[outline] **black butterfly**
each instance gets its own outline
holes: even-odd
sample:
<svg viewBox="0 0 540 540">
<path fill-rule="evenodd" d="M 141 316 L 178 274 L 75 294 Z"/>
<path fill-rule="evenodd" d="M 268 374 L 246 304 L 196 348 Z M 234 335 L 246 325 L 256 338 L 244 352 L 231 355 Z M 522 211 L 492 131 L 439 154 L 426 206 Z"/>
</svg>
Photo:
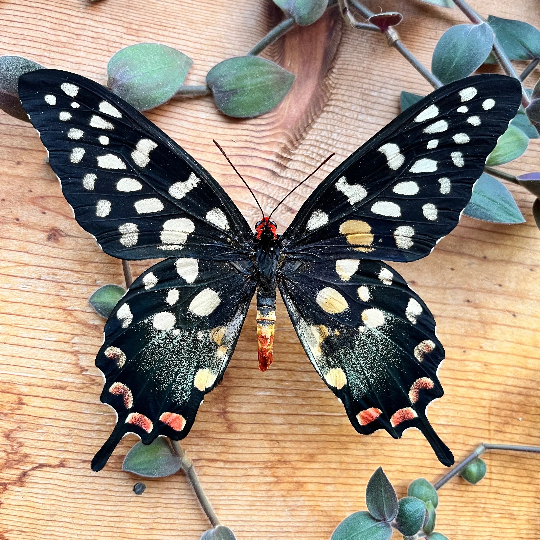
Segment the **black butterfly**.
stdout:
<svg viewBox="0 0 540 540">
<path fill-rule="evenodd" d="M 20 77 L 19 97 L 49 153 L 50 163 L 81 226 L 94 235 L 106 254 L 129 260 L 170 257 L 144 271 L 121 300 L 105 325 L 105 341 L 95 361 L 107 379 L 100 400 L 113 406 L 119 416 L 114 431 L 92 461 L 92 469 L 100 471 L 124 434 L 134 432 L 147 444 L 160 434 L 179 440 L 188 434 L 204 396 L 220 382 L 238 339 L 253 294 L 257 291 L 259 358 L 263 369 L 271 362 L 277 286 L 280 291 L 299 338 L 316 371 L 344 405 L 353 427 L 365 435 L 384 427 L 396 439 L 410 426 L 421 430 L 444 465 L 453 464 L 453 455 L 435 433 L 426 417 L 426 405 L 444 394 L 436 373 L 445 351 L 435 335 L 435 320 L 424 303 L 407 285 L 403 277 L 380 260 L 410 261 L 425 257 L 438 241 L 456 226 L 486 159 L 520 106 L 520 82 L 501 75 L 483 75 L 461 80 L 437 90 L 399 116 L 339 166 L 312 193 L 282 236 L 277 236 L 275 223 L 264 217 L 253 232 L 229 196 L 195 160 L 139 112 L 97 83 L 71 73 L 42 69 Z"/>
</svg>

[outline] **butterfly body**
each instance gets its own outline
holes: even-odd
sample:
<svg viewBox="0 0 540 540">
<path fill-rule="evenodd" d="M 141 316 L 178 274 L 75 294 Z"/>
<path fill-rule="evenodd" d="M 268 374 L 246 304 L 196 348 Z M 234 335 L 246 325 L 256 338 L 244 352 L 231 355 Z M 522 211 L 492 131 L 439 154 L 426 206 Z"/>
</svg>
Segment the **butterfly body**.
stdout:
<svg viewBox="0 0 540 540">
<path fill-rule="evenodd" d="M 341 164 L 314 191 L 281 236 L 268 216 L 259 222 L 253 231 L 229 196 L 199 163 L 136 110 L 100 85 L 82 77 L 57 70 L 39 70 L 20 77 L 19 96 L 50 155 L 50 163 L 81 226 L 94 235 L 105 253 L 124 259 L 164 258 L 137 278 L 105 323 L 105 340 L 95 360 L 106 379 L 101 399 L 117 411 L 117 425 L 91 464 L 94 470 L 101 469 L 124 434 L 136 432 L 147 445 L 160 434 L 179 440 L 188 434 L 204 396 L 219 384 L 233 352 L 253 295 L 257 295 L 257 327 L 260 369 L 267 369 L 273 358 L 276 293 L 278 288 L 300 341 L 315 370 L 343 404 L 354 429 L 367 435 L 381 428 L 397 439 L 409 426 L 422 430 L 442 464 L 451 465 L 454 457 L 432 428 L 425 413 L 430 402 L 444 394 L 436 373 L 445 353 L 435 334 L 435 320 L 426 305 L 397 272 L 382 261 L 412 261 L 428 255 L 438 241 L 456 226 L 486 159 L 520 106 L 520 83 L 505 76 L 485 75 L 458 81 L 437 90 L 399 116 Z"/>
</svg>

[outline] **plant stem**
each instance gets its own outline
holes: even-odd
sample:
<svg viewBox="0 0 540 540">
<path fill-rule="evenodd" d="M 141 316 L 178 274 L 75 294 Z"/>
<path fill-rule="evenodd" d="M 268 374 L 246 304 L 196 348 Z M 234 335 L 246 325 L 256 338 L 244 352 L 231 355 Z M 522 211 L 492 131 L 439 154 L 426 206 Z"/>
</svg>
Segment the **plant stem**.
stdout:
<svg viewBox="0 0 540 540">
<path fill-rule="evenodd" d="M 270 31 L 270 32 L 246 54 L 250 55 L 255 56 L 259 54 L 267 47 L 272 43 L 282 36 L 292 28 L 294 27 L 296 23 L 292 17 L 284 20 Z"/>
<path fill-rule="evenodd" d="M 489 450 L 516 451 L 535 453 L 540 453 L 540 447 L 536 446 L 509 445 L 501 444 L 481 443 L 478 447 L 476 447 L 470 455 L 469 455 L 455 467 L 440 479 L 440 480 L 433 484 L 435 489 L 438 490 L 451 479 L 462 471 L 470 463 L 479 457 L 483 453 Z"/>
<path fill-rule="evenodd" d="M 507 75 L 515 78 L 521 81 L 520 77 L 516 73 L 511 63 L 494 33 L 493 36 L 493 53 L 499 63 Z M 469 20 L 475 24 L 481 24 L 487 22 L 467 4 L 465 0 L 454 0 L 454 2 L 459 9 L 469 18 Z M 526 108 L 530 101 L 522 84 L 522 104 Z"/>
<path fill-rule="evenodd" d="M 205 85 L 194 85 L 192 86 L 184 86 L 180 87 L 178 91 L 176 92 L 175 97 L 192 97 L 205 96 L 210 94 L 211 90 Z"/>
<path fill-rule="evenodd" d="M 129 263 L 127 260 L 122 260 L 122 268 L 123 270 L 125 283 L 127 288 L 131 287 L 133 280 Z"/>
<path fill-rule="evenodd" d="M 506 180 L 515 184 L 520 185 L 518 181 L 516 176 L 499 170 L 495 168 L 489 166 L 485 166 L 484 169 L 485 172 L 492 175 L 502 179 Z"/>
<path fill-rule="evenodd" d="M 532 72 L 538 65 L 540 62 L 540 58 L 535 58 L 537 59 L 532 60 L 524 70 L 519 77 L 521 81 L 525 81 L 525 80 Z"/>
<path fill-rule="evenodd" d="M 186 475 L 191 486 L 201 506 L 212 526 L 213 527 L 217 527 L 220 523 L 208 499 L 205 494 L 203 489 L 196 474 L 192 460 L 186 456 L 178 441 L 171 440 L 172 446 L 174 451 L 181 459 L 182 465 L 182 469 Z"/>
</svg>

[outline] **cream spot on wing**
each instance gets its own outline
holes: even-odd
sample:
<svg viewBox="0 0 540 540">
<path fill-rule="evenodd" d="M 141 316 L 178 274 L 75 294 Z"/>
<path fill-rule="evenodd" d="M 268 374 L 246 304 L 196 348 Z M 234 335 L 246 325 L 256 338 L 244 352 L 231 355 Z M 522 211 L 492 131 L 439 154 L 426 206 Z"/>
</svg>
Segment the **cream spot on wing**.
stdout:
<svg viewBox="0 0 540 540">
<path fill-rule="evenodd" d="M 149 139 L 141 139 L 136 145 L 136 149 L 131 154 L 131 156 L 136 165 L 142 168 L 146 167 L 150 160 L 149 153 L 158 146 L 155 142 Z"/>
<path fill-rule="evenodd" d="M 411 226 L 404 225 L 396 228 L 393 234 L 397 247 L 403 249 L 408 249 L 412 247 L 413 243 L 412 237 L 414 236 L 414 228 Z"/>
<path fill-rule="evenodd" d="M 75 164 L 80 162 L 83 158 L 85 153 L 85 149 L 80 147 L 76 147 L 75 149 L 74 147 L 70 155 L 70 162 Z"/>
<path fill-rule="evenodd" d="M 79 87 L 71 83 L 62 83 L 61 86 L 62 91 L 66 94 L 71 97 L 76 97 L 78 93 L 79 89 Z"/>
<path fill-rule="evenodd" d="M 346 300 L 339 291 L 330 287 L 326 287 L 319 291 L 316 297 L 316 302 L 325 312 L 334 314 L 342 312 L 349 308 Z"/>
<path fill-rule="evenodd" d="M 123 192 L 132 192 L 136 191 L 141 190 L 143 186 L 138 180 L 127 177 L 124 177 L 119 180 L 116 185 L 116 190 Z"/>
<path fill-rule="evenodd" d="M 94 190 L 95 184 L 95 180 L 97 179 L 97 175 L 92 173 L 88 173 L 86 174 L 85 174 L 82 180 L 83 187 L 88 190 Z"/>
<path fill-rule="evenodd" d="M 117 156 L 113 154 L 107 154 L 102 156 L 97 156 L 97 163 L 100 168 L 111 169 L 126 169 L 125 163 Z"/>
<path fill-rule="evenodd" d="M 371 211 L 376 214 L 391 217 L 397 217 L 401 216 L 401 210 L 399 205 L 395 203 L 388 201 L 376 201 L 371 207 Z"/>
<path fill-rule="evenodd" d="M 168 220 L 163 223 L 163 229 L 160 234 L 160 238 L 164 245 L 158 246 L 162 249 L 181 249 L 186 242 L 189 234 L 195 230 L 195 226 L 192 220 L 185 218 L 178 218 L 174 219 Z"/>
<path fill-rule="evenodd" d="M 211 371 L 206 368 L 204 369 L 199 369 L 196 374 L 194 380 L 194 386 L 202 392 L 209 388 L 213 386 L 217 377 L 217 374 L 215 374 Z"/>
<path fill-rule="evenodd" d="M 407 318 L 411 323 L 416 324 L 417 322 L 417 318 L 421 315 L 423 310 L 422 307 L 416 299 L 410 297 L 408 304 L 406 308 L 405 314 Z"/>
<path fill-rule="evenodd" d="M 215 208 L 206 213 L 206 220 L 223 230 L 229 230 L 229 224 L 226 216 L 222 210 L 218 208 Z"/>
<path fill-rule="evenodd" d="M 371 298 L 371 295 L 368 287 L 366 286 L 360 286 L 357 290 L 358 297 L 364 302 L 368 302 Z"/>
<path fill-rule="evenodd" d="M 68 138 L 75 140 L 79 140 L 80 139 L 84 136 L 84 132 L 82 130 L 74 128 L 71 128 L 68 132 Z"/>
<path fill-rule="evenodd" d="M 320 210 L 315 210 L 310 217 L 306 225 L 306 230 L 314 230 L 323 226 L 328 223 L 329 219 L 328 215 L 324 212 Z"/>
<path fill-rule="evenodd" d="M 145 275 L 142 280 L 146 290 L 153 288 L 158 282 L 158 278 L 151 272 L 150 272 L 146 274 Z"/>
<path fill-rule="evenodd" d="M 174 305 L 179 299 L 179 291 L 176 289 L 172 289 L 170 290 L 169 290 L 166 298 L 166 302 L 170 305 Z"/>
<path fill-rule="evenodd" d="M 332 387 L 337 389 L 341 389 L 347 384 L 347 380 L 346 375 L 341 368 L 331 368 L 324 376 L 325 381 Z"/>
<path fill-rule="evenodd" d="M 80 104 L 76 102 L 72 102 L 70 105 L 71 107 L 76 109 L 80 108 Z"/>
<path fill-rule="evenodd" d="M 187 283 L 192 283 L 196 280 L 199 271 L 198 260 L 194 258 L 180 258 L 175 261 L 176 269 L 179 276 L 183 278 Z"/>
<path fill-rule="evenodd" d="M 342 176 L 336 183 L 336 189 L 342 193 L 347 197 L 349 203 L 353 205 L 359 202 L 364 199 L 367 195 L 367 191 L 362 185 L 356 184 L 348 184 L 346 177 Z"/>
<path fill-rule="evenodd" d="M 448 122 L 444 120 L 440 120 L 426 127 L 423 131 L 423 132 L 427 134 L 431 134 L 443 132 L 447 130 L 448 128 Z"/>
<path fill-rule="evenodd" d="M 366 327 L 375 328 L 381 326 L 385 324 L 385 318 L 383 312 L 380 310 L 375 308 L 371 308 L 363 311 L 361 317 L 363 322 Z"/>
<path fill-rule="evenodd" d="M 427 149 L 433 149 L 437 148 L 439 141 L 438 139 L 433 139 L 429 141 L 427 145 Z"/>
<path fill-rule="evenodd" d="M 102 129 L 113 130 L 115 126 L 111 123 L 100 117 L 96 115 L 93 115 L 90 120 L 89 125 L 96 128 Z"/>
<path fill-rule="evenodd" d="M 116 314 L 117 317 L 121 323 L 122 328 L 127 328 L 131 323 L 133 319 L 133 316 L 130 309 L 129 305 L 125 302 L 118 310 Z"/>
<path fill-rule="evenodd" d="M 118 229 L 121 235 L 120 243 L 126 247 L 131 247 L 137 244 L 139 232 L 138 227 L 135 223 L 126 223 L 119 226 Z"/>
<path fill-rule="evenodd" d="M 456 134 L 452 137 L 455 143 L 458 144 L 465 144 L 469 142 L 470 142 L 470 138 L 467 134 L 463 133 L 459 133 L 457 134 Z"/>
<path fill-rule="evenodd" d="M 159 212 L 163 210 L 164 206 L 162 202 L 157 198 L 149 198 L 147 199 L 142 199 L 134 203 L 134 207 L 138 214 L 150 213 Z"/>
<path fill-rule="evenodd" d="M 177 182 L 173 184 L 169 187 L 169 194 L 173 197 L 177 199 L 181 199 L 195 187 L 201 180 L 192 172 L 188 178 L 188 179 L 182 182 Z"/>
<path fill-rule="evenodd" d="M 393 275 L 391 271 L 386 268 L 381 268 L 380 273 L 379 271 L 378 277 L 381 282 L 386 285 L 392 285 Z"/>
<path fill-rule="evenodd" d="M 462 113 L 467 113 L 468 111 L 468 107 L 464 105 L 457 108 L 457 112 Z"/>
<path fill-rule="evenodd" d="M 492 109 L 495 105 L 495 100 L 491 99 L 486 99 L 482 104 L 482 106 L 484 110 L 488 110 Z"/>
<path fill-rule="evenodd" d="M 107 348 L 104 352 L 105 356 L 111 360 L 115 362 L 118 368 L 122 368 L 127 360 L 126 354 L 120 349 L 112 346 Z"/>
<path fill-rule="evenodd" d="M 176 322 L 176 317 L 173 313 L 169 312 L 159 312 L 153 316 L 152 322 L 153 326 L 156 330 L 167 331 L 173 329 Z"/>
<path fill-rule="evenodd" d="M 322 353 L 322 344 L 329 335 L 328 328 L 324 325 L 313 325 L 308 328 L 312 333 L 306 332 L 304 336 L 308 342 L 309 347 L 314 356 L 317 358 L 321 357 Z"/>
<path fill-rule="evenodd" d="M 108 102 L 106 101 L 102 101 L 99 105 L 99 110 L 103 113 L 116 118 L 120 118 L 123 116 L 122 115 L 118 109 Z"/>
<path fill-rule="evenodd" d="M 418 344 L 414 349 L 414 355 L 416 359 L 421 363 L 424 359 L 426 354 L 431 353 L 435 348 L 435 343 L 430 340 L 424 340 Z"/>
<path fill-rule="evenodd" d="M 64 121 L 69 121 L 72 117 L 71 113 L 66 111 L 63 111 L 59 113 L 59 120 Z"/>
<path fill-rule="evenodd" d="M 437 106 L 433 104 L 427 108 L 423 110 L 420 114 L 416 116 L 415 121 L 416 122 L 422 122 L 429 119 L 435 118 L 439 114 L 439 110 Z"/>
<path fill-rule="evenodd" d="M 459 93 L 462 102 L 465 102 L 470 100 L 474 98 L 477 94 L 477 89 L 473 87 L 467 87 L 469 88 L 462 89 Z"/>
<path fill-rule="evenodd" d="M 109 137 L 105 136 L 99 136 L 98 138 L 99 142 L 103 145 L 108 145 L 110 141 L 109 142 Z"/>
<path fill-rule="evenodd" d="M 427 158 L 423 158 L 416 161 L 413 165 L 410 170 L 411 173 L 424 173 L 435 172 L 437 169 L 437 161 Z"/>
<path fill-rule="evenodd" d="M 452 151 L 451 156 L 452 161 L 456 167 L 462 167 L 464 166 L 464 162 L 463 155 L 461 152 L 453 152 Z"/>
<path fill-rule="evenodd" d="M 449 194 L 451 190 L 451 182 L 449 178 L 445 177 L 438 179 L 438 181 L 440 185 L 440 189 L 439 189 L 441 194 Z"/>
<path fill-rule="evenodd" d="M 358 220 L 347 220 L 339 227 L 339 232 L 344 235 L 348 243 L 352 245 L 359 245 L 353 248 L 357 251 L 366 252 L 371 252 L 374 248 L 369 247 L 373 244 L 374 236 L 371 232 L 371 227 L 367 222 Z"/>
<path fill-rule="evenodd" d="M 393 192 L 397 194 L 404 195 L 408 195 L 412 196 L 417 194 L 419 191 L 419 187 L 416 181 L 405 181 L 397 184 L 393 187 Z"/>
<path fill-rule="evenodd" d="M 47 94 L 44 98 L 46 103 L 51 106 L 56 105 L 56 97 L 55 95 Z"/>
<path fill-rule="evenodd" d="M 379 148 L 378 151 L 384 154 L 387 159 L 387 163 L 390 169 L 395 170 L 399 169 L 405 161 L 405 155 L 401 154 L 400 149 L 398 145 L 393 143 L 387 143 Z"/>
<path fill-rule="evenodd" d="M 360 262 L 358 259 L 342 259 L 336 261 L 336 271 L 339 277 L 344 281 L 349 281 L 352 276 L 358 269 Z"/>
<path fill-rule="evenodd" d="M 188 308 L 190 312 L 198 316 L 208 316 L 220 305 L 221 301 L 218 293 L 212 289 L 206 288 L 197 294 L 192 300 Z"/>
<path fill-rule="evenodd" d="M 431 221 L 433 221 L 437 220 L 438 215 L 438 211 L 436 206 L 431 203 L 427 203 L 422 206 L 422 211 L 425 218 Z"/>
<path fill-rule="evenodd" d="M 467 121 L 468 123 L 474 126 L 477 126 L 481 125 L 481 121 L 480 117 L 476 116 L 472 116 L 467 119 Z"/>
<path fill-rule="evenodd" d="M 98 200 L 96 206 L 96 216 L 99 217 L 105 217 L 109 215 L 110 214 L 112 205 L 110 201 L 102 199 L 103 200 Z"/>
</svg>

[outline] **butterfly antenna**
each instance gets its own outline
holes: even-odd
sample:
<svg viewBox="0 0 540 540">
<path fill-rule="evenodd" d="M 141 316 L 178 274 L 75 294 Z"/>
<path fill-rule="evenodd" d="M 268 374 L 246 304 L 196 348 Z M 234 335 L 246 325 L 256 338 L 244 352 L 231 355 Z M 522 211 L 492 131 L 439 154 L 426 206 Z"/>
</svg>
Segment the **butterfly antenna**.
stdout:
<svg viewBox="0 0 540 540">
<path fill-rule="evenodd" d="M 213 142 L 224 156 L 225 158 L 239 177 L 245 185 L 253 197 L 262 214 L 263 218 L 265 217 L 264 212 L 256 197 L 254 193 L 247 183 L 243 178 L 234 165 L 228 157 L 225 152 L 216 140 L 213 139 Z"/>
<path fill-rule="evenodd" d="M 269 218 L 269 220 L 272 215 L 277 209 L 285 200 L 287 198 L 297 189 L 302 185 L 312 176 L 325 164 L 336 154 L 332 153 L 312 172 L 302 181 L 290 191 L 285 196 L 272 211 L 268 217 Z"/>
</svg>

